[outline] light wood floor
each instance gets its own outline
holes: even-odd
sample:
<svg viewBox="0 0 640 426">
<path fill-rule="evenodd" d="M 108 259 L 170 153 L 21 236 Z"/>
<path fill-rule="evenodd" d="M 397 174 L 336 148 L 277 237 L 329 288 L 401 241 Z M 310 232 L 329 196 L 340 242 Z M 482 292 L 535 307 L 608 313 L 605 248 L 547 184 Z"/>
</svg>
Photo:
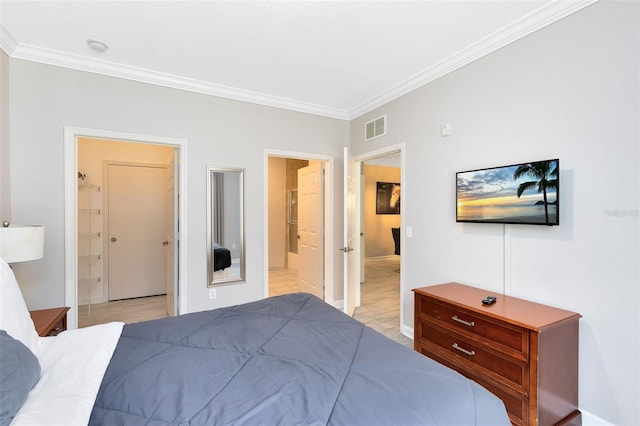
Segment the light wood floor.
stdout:
<svg viewBox="0 0 640 426">
<path fill-rule="evenodd" d="M 167 317 L 166 300 L 165 295 L 115 301 L 97 304 L 78 306 L 78 325 L 80 328 L 114 321 L 120 321 L 126 323 L 132 323 L 161 318 Z"/>
<path fill-rule="evenodd" d="M 365 280 L 361 285 L 361 306 L 357 307 L 354 313 L 354 318 L 392 339 L 408 347 L 413 349 L 413 340 L 400 333 L 400 257 L 386 259 L 365 260 Z"/>
<path fill-rule="evenodd" d="M 365 261 L 365 282 L 361 284 L 361 306 L 354 311 L 354 318 L 364 323 L 377 331 L 406 346 L 413 348 L 413 341 L 400 333 L 399 266 L 399 257 Z M 132 323 L 166 317 L 166 295 L 109 302 L 100 304 L 82 305 L 78 307 L 78 320 L 79 328 L 114 321 L 121 321 L 127 323 Z M 274 296 L 298 291 L 297 282 L 297 272 L 288 270 L 269 271 L 269 295 Z"/>
</svg>

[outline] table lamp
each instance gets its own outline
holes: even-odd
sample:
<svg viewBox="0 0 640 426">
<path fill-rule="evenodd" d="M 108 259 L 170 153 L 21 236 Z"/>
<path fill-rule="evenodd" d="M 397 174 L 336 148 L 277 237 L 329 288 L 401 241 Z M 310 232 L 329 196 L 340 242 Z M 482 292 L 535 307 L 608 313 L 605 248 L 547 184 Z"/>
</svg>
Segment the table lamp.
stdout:
<svg viewBox="0 0 640 426">
<path fill-rule="evenodd" d="M 4 221 L 0 230 L 0 257 L 9 264 L 14 263 L 39 259 L 43 257 L 44 241 L 44 225 L 10 225 L 8 221 Z"/>
</svg>

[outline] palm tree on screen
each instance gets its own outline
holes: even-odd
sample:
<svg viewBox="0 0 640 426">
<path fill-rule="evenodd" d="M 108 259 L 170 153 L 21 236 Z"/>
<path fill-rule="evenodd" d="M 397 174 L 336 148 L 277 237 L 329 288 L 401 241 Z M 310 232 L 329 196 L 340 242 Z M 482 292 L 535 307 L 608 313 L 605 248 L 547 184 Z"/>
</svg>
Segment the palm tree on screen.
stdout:
<svg viewBox="0 0 640 426">
<path fill-rule="evenodd" d="M 558 170 L 556 161 L 541 161 L 520 165 L 514 173 L 514 180 L 527 176 L 536 180 L 527 181 L 520 184 L 517 189 L 517 194 L 518 198 L 526 191 L 530 189 L 537 189 L 537 193 L 542 193 L 545 213 L 545 223 L 549 225 L 549 219 L 547 195 L 547 189 L 556 189 L 558 182 Z"/>
</svg>

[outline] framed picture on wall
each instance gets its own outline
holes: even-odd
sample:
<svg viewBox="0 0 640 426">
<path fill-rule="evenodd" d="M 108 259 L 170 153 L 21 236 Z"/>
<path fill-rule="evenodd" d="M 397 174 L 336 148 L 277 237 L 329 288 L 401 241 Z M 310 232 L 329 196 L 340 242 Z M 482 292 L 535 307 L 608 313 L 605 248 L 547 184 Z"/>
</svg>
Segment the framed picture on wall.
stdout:
<svg viewBox="0 0 640 426">
<path fill-rule="evenodd" d="M 381 182 L 377 182 L 376 201 L 376 214 L 400 214 L 400 183 Z"/>
</svg>

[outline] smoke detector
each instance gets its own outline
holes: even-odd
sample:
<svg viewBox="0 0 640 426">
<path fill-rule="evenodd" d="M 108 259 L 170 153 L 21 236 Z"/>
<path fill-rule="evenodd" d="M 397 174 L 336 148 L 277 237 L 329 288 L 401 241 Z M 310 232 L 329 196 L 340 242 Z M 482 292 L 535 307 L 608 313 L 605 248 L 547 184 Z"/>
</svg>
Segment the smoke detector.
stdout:
<svg viewBox="0 0 640 426">
<path fill-rule="evenodd" d="M 93 50 L 97 52 L 105 52 L 108 48 L 108 46 L 104 43 L 100 41 L 92 39 L 88 39 L 87 41 L 87 45 Z"/>
</svg>

